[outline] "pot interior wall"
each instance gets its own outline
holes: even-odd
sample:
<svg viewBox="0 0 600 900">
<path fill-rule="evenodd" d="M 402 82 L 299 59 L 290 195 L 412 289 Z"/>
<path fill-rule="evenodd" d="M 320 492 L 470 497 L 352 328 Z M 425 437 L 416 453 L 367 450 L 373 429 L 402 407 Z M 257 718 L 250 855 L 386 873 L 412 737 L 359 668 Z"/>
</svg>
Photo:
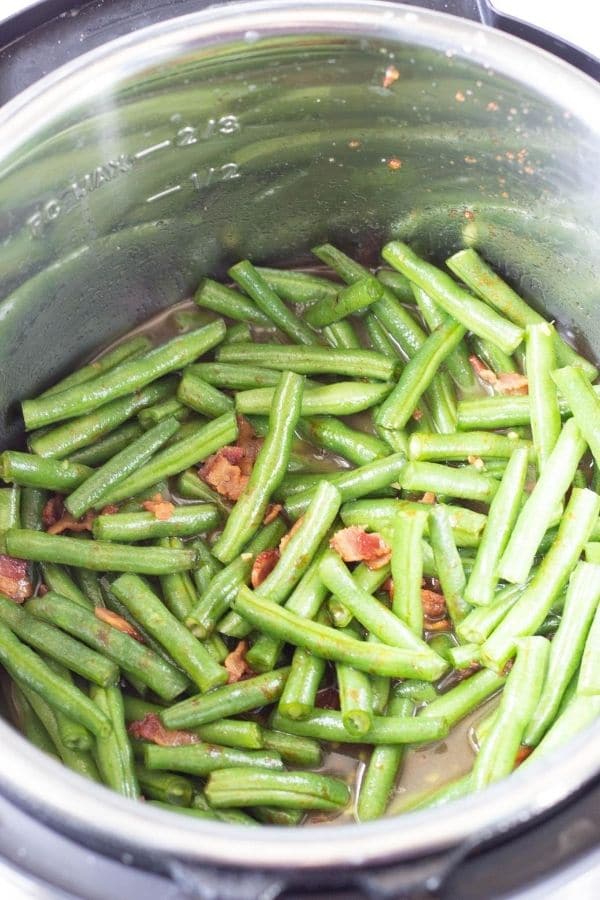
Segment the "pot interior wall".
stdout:
<svg viewBox="0 0 600 900">
<path fill-rule="evenodd" d="M 472 46 L 440 41 L 434 49 L 408 37 L 414 15 L 381 11 L 379 24 L 361 37 L 351 22 L 335 31 L 303 28 L 295 36 L 250 30 L 219 45 L 153 50 L 126 75 L 116 65 L 109 75 L 74 78 L 69 109 L 47 117 L 0 169 L 0 365 L 2 369 L 0 445 L 14 439 L 19 429 L 15 400 L 34 394 L 101 346 L 173 301 L 187 296 L 203 274 L 222 275 L 229 263 L 245 256 L 268 263 L 306 262 L 311 244 L 328 239 L 374 263 L 382 240 L 400 236 L 436 259 L 470 243 L 501 269 L 524 294 L 593 344 L 600 328 L 593 314 L 594 284 L 600 249 L 596 149 L 582 122 L 523 83 L 471 59 Z"/>
</svg>

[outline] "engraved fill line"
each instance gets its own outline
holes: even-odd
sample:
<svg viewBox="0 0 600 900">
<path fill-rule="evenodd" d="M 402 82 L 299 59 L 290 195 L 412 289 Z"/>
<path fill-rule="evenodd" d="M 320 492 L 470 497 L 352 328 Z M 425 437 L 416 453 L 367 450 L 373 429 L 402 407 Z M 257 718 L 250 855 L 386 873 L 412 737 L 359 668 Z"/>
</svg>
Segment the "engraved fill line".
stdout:
<svg viewBox="0 0 600 900">
<path fill-rule="evenodd" d="M 135 159 L 140 159 L 153 153 L 159 150 L 167 148 L 171 145 L 171 141 L 168 139 L 160 143 L 151 146 L 141 150 L 135 153 L 134 156 Z"/>
<path fill-rule="evenodd" d="M 149 203 L 162 198 L 171 194 L 177 192 L 181 190 L 181 185 L 177 185 L 172 187 L 158 193 L 147 198 L 146 202 Z"/>
</svg>

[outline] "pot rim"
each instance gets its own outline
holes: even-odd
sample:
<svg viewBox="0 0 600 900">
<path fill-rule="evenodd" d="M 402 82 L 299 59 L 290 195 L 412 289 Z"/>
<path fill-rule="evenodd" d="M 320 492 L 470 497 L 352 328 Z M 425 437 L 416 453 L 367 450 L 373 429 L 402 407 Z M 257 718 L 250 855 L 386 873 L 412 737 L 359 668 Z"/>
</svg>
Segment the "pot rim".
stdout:
<svg viewBox="0 0 600 900">
<path fill-rule="evenodd" d="M 18 804 L 77 840 L 113 853 L 128 849 L 142 857 L 152 855 L 218 865 L 268 869 L 307 869 L 334 866 L 352 867 L 408 858 L 495 836 L 546 812 L 579 790 L 599 773 L 600 764 L 593 740 L 600 735 L 600 722 L 568 746 L 483 792 L 441 808 L 382 819 L 366 824 L 328 826 L 325 841 L 321 829 L 253 829 L 192 819 L 129 801 L 103 787 L 84 780 L 39 751 L 4 721 L 0 721 L 0 790 Z M 332 32 L 351 39 L 359 36 L 405 40 L 469 58 L 500 73 L 527 72 L 528 87 L 563 107 L 588 125 L 590 131 L 600 130 L 600 115 L 593 115 L 593 106 L 599 105 L 600 91 L 594 81 L 560 60 L 516 38 L 478 24 L 441 13 L 372 0 L 345 0 L 341 3 L 307 0 L 300 6 L 290 0 L 278 3 L 265 0 L 214 7 L 146 28 L 87 53 L 36 83 L 0 110 L 0 163 L 46 128 L 56 118 L 121 81 L 179 55 L 244 38 L 246 32 L 256 32 L 269 38 L 318 31 Z"/>
</svg>

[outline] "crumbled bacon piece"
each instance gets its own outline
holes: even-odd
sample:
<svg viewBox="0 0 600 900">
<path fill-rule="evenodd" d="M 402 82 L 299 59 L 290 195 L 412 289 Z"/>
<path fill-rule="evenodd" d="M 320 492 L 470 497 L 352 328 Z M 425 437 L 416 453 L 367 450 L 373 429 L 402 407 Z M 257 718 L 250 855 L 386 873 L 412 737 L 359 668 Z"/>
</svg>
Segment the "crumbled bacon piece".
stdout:
<svg viewBox="0 0 600 900">
<path fill-rule="evenodd" d="M 147 511 L 152 513 L 157 520 L 166 521 L 170 519 L 175 510 L 174 504 L 166 500 L 159 492 L 150 499 L 141 503 L 142 507 Z"/>
<path fill-rule="evenodd" d="M 144 640 L 142 636 L 133 625 L 120 615 L 104 607 L 94 607 L 94 613 L 97 619 L 126 634 L 133 638 L 139 642 L 144 644 Z"/>
<path fill-rule="evenodd" d="M 249 648 L 248 641 L 244 640 L 240 640 L 233 651 L 231 651 L 225 659 L 223 664 L 229 674 L 228 681 L 229 684 L 237 682 L 248 676 L 254 675 L 253 671 L 246 661 L 246 654 Z"/>
<path fill-rule="evenodd" d="M 42 515 L 42 521 L 46 529 L 52 526 L 61 519 L 64 513 L 64 507 L 63 498 L 60 494 L 55 494 L 47 501 L 43 508 Z"/>
<path fill-rule="evenodd" d="M 437 620 L 431 620 L 425 619 L 425 629 L 430 632 L 448 632 L 452 630 L 450 619 L 445 618 Z"/>
<path fill-rule="evenodd" d="M 391 557 L 391 549 L 378 532 L 369 533 L 359 526 L 351 526 L 335 533 L 330 541 L 330 545 L 341 557 L 346 562 L 364 561 L 370 569 L 380 568 L 388 563 Z"/>
<path fill-rule="evenodd" d="M 148 712 L 143 719 L 132 722 L 128 727 L 128 732 L 134 739 L 152 742 L 160 746 L 173 747 L 199 743 L 200 739 L 196 734 L 183 730 L 170 730 L 165 728 L 157 714 Z"/>
<path fill-rule="evenodd" d="M 250 422 L 242 415 L 237 415 L 238 435 L 236 445 L 244 450 L 248 462 L 250 471 L 263 444 L 263 439 L 257 436 Z M 250 474 L 249 470 L 246 474 Z"/>
<path fill-rule="evenodd" d="M 238 437 L 235 445 L 228 445 L 221 448 L 214 454 L 206 459 L 198 471 L 199 477 L 212 487 L 220 494 L 230 500 L 237 501 L 245 489 L 255 461 L 262 445 L 262 439 L 256 436 L 250 423 L 242 416 L 238 416 Z"/>
<path fill-rule="evenodd" d="M 279 545 L 279 552 L 282 553 L 285 549 L 291 539 L 294 535 L 299 529 L 302 525 L 304 517 L 300 516 L 292 526 L 288 532 L 281 538 Z"/>
<path fill-rule="evenodd" d="M 100 514 L 103 515 L 112 515 L 118 513 L 119 509 L 118 505 L 114 504 L 109 504 L 102 508 Z"/>
<path fill-rule="evenodd" d="M 282 504 L 274 503 L 268 505 L 266 513 L 263 520 L 263 525 L 267 525 L 274 521 L 281 512 L 283 508 Z"/>
<path fill-rule="evenodd" d="M 436 494 L 430 491 L 426 491 L 423 495 L 420 502 L 426 504 L 436 504 Z"/>
<path fill-rule="evenodd" d="M 271 548 L 263 551 L 257 555 L 251 570 L 251 583 L 253 588 L 257 587 L 262 583 L 275 567 L 279 559 L 280 555 L 278 548 Z"/>
<path fill-rule="evenodd" d="M 320 709 L 335 710 L 339 710 L 340 706 L 338 689 L 336 685 L 329 685 L 319 690 L 316 695 L 315 700 L 315 707 Z"/>
<path fill-rule="evenodd" d="M 533 747 L 529 747 L 522 744 L 516 754 L 515 761 L 515 767 L 517 767 L 532 753 Z"/>
<path fill-rule="evenodd" d="M 22 603 L 33 594 L 33 587 L 28 575 L 27 561 L 0 554 L 0 592 L 17 603 Z"/>
<path fill-rule="evenodd" d="M 58 535 L 65 531 L 79 532 L 88 531 L 92 531 L 93 524 L 95 516 L 94 512 L 90 510 L 81 519 L 75 519 L 69 512 L 64 511 L 62 516 L 47 528 L 47 533 L 53 535 Z"/>
<path fill-rule="evenodd" d="M 447 613 L 446 603 L 444 595 L 429 589 L 421 588 L 421 599 L 424 615 L 426 620 L 437 620 L 443 618 Z"/>
<path fill-rule="evenodd" d="M 469 360 L 476 375 L 480 380 L 489 385 L 498 393 L 509 395 L 526 395 L 528 392 L 528 381 L 527 377 L 518 373 L 496 373 L 485 366 L 483 362 L 475 355 L 470 355 Z"/>
</svg>

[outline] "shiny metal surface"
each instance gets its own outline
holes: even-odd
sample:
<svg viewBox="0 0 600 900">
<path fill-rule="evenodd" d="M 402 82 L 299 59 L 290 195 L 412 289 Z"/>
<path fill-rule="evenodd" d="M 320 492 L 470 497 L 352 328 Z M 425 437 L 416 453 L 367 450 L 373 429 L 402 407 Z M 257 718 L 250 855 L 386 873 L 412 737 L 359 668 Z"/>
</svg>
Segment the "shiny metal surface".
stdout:
<svg viewBox="0 0 600 900">
<path fill-rule="evenodd" d="M 599 345 L 600 317 L 596 309 L 600 241 L 599 162 L 600 96 L 597 85 L 561 62 L 514 39 L 450 17 L 382 2 L 235 4 L 168 22 L 89 53 L 31 88 L 0 112 L 0 396 L 0 409 L 10 411 L 1 424 L 0 445 L 19 436 L 16 400 L 37 391 L 92 351 L 171 302 L 185 296 L 204 273 L 220 274 L 230 261 L 246 255 L 263 262 L 304 261 L 312 244 L 328 237 L 368 261 L 385 238 L 398 235 L 437 258 L 472 243 L 531 299 L 593 346 Z M 449 808 L 359 826 L 267 833 L 193 821 L 134 804 L 78 778 L 29 746 L 4 723 L 0 723 L 0 790 L 59 829 L 110 854 L 130 853 L 141 864 L 165 867 L 169 858 L 271 869 L 356 866 L 411 857 L 499 833 L 546 811 L 598 774 L 597 730 L 543 765 Z"/>
</svg>

